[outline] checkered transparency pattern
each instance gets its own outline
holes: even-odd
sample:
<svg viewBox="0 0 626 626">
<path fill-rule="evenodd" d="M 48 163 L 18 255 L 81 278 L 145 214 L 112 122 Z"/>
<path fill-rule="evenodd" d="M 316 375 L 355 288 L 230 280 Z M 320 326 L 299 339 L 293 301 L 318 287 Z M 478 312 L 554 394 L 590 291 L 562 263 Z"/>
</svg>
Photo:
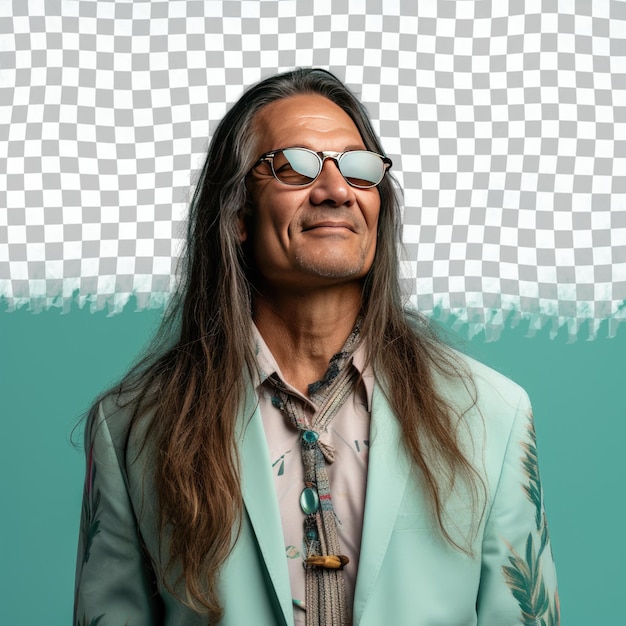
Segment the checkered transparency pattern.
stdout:
<svg viewBox="0 0 626 626">
<path fill-rule="evenodd" d="M 626 13 L 626 1 L 527 1 L 302 0 L 182 1 L 0 0 L 0 292 L 9 307 L 70 307 L 72 301 L 117 312 L 134 293 L 139 307 L 161 306 L 171 292 L 193 183 L 215 125 L 246 86 L 274 72 L 312 65 L 329 68 L 358 93 L 370 111 L 404 191 L 404 242 L 403 281 L 416 307 L 429 314 L 438 309 L 469 324 L 469 335 L 482 329 L 495 338 L 507 319 L 530 318 L 532 330 L 549 323 L 554 331 L 566 323 L 572 337 L 586 320 L 592 337 L 607 318 L 611 334 L 626 315 Z"/>
</svg>

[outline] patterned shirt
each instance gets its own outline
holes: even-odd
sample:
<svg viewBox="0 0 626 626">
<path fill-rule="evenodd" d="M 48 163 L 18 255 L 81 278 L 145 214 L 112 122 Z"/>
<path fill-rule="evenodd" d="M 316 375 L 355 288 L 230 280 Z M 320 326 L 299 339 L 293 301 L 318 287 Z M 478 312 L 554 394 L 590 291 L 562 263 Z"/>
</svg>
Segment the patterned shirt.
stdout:
<svg viewBox="0 0 626 626">
<path fill-rule="evenodd" d="M 365 501 L 368 458 L 371 402 L 374 380 L 372 369 L 365 366 L 365 348 L 360 344 L 353 356 L 353 364 L 361 375 L 361 379 L 333 420 L 328 432 L 320 433 L 320 440 L 335 447 L 336 461 L 327 467 L 335 513 L 337 517 L 339 538 L 344 553 L 351 560 L 344 568 L 347 604 L 351 613 L 357 574 Z M 257 360 L 260 372 L 256 388 L 258 393 L 260 409 L 273 468 L 274 482 L 281 516 L 294 608 L 294 621 L 296 626 L 305 625 L 305 613 L 300 607 L 304 605 L 305 593 L 305 579 L 303 539 L 303 524 L 305 516 L 298 501 L 304 485 L 299 432 L 286 415 L 272 404 L 273 389 L 267 378 L 275 373 L 313 414 L 315 408 L 309 399 L 286 382 L 272 354 L 255 326 L 254 331 L 257 348 Z"/>
</svg>

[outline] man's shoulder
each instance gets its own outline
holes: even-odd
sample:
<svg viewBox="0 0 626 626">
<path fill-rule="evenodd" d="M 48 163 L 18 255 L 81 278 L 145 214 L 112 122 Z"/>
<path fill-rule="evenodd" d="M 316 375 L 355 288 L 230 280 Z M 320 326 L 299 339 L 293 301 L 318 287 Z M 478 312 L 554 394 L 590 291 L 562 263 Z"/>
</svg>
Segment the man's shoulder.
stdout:
<svg viewBox="0 0 626 626">
<path fill-rule="evenodd" d="M 503 374 L 470 356 L 452 348 L 446 348 L 457 371 L 454 376 L 435 374 L 436 383 L 439 391 L 446 401 L 452 402 L 461 408 L 464 403 L 474 404 L 482 414 L 495 412 L 499 414 L 514 412 L 522 405 L 526 406 L 530 405 L 526 391 L 518 384 Z"/>
<path fill-rule="evenodd" d="M 138 419 L 140 395 L 137 391 L 122 391 L 118 388 L 110 390 L 101 396 L 92 407 L 88 420 L 86 438 L 101 436 L 100 431 L 104 428 L 113 445 L 117 450 L 126 448 L 132 430 L 143 428 L 143 423 L 148 420 Z"/>
<path fill-rule="evenodd" d="M 522 399 L 527 399 L 527 395 L 522 387 L 503 374 L 459 350 L 452 347 L 440 339 L 433 342 L 435 347 L 431 353 L 433 365 L 431 369 L 436 387 L 444 400 L 448 401 L 450 397 L 456 398 L 460 401 L 466 401 L 468 395 L 474 404 L 481 404 L 500 401 L 506 404 L 513 403 L 517 406 Z M 408 323 L 416 333 L 420 333 L 420 325 L 429 324 L 422 315 L 411 309 L 407 309 L 406 314 Z M 435 336 L 439 337 L 439 332 L 435 329 Z"/>
<path fill-rule="evenodd" d="M 456 358 L 464 364 L 474 380 L 476 384 L 508 395 L 525 393 L 524 389 L 517 383 L 502 373 L 468 355 L 453 349 Z"/>
</svg>

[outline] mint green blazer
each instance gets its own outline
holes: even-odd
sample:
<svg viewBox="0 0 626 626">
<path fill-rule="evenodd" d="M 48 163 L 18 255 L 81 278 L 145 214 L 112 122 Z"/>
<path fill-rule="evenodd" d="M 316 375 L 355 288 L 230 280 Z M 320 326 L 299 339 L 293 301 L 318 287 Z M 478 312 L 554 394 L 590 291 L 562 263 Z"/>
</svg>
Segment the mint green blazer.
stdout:
<svg viewBox="0 0 626 626">
<path fill-rule="evenodd" d="M 454 548 L 442 536 L 431 514 L 417 475 L 403 448 L 399 427 L 380 386 L 374 387 L 368 475 L 361 552 L 353 608 L 354 626 L 477 626 L 558 625 L 559 611 L 555 572 L 544 511 L 532 415 L 527 395 L 520 387 L 483 365 L 462 356 L 472 373 L 476 385 L 477 403 L 463 383 L 438 380 L 439 390 L 451 405 L 466 412 L 459 425 L 466 452 L 483 479 L 486 488 L 483 516 L 473 515 L 466 495 L 458 485 L 445 502 L 447 528 L 453 538 L 471 547 L 470 555 Z M 86 431 L 87 466 L 76 579 L 75 625 L 88 626 L 188 626 L 206 624 L 206 617 L 196 614 L 167 590 L 161 564 L 166 563 L 167 539 L 160 540 L 156 526 L 156 501 L 145 452 L 137 455 L 139 431 L 130 437 L 128 455 L 124 455 L 128 416 L 106 401 Z M 219 589 L 225 613 L 220 626 L 287 626 L 293 624 L 290 586 L 279 511 L 263 427 L 254 389 L 250 386 L 239 419 L 239 441 L 244 512 L 241 533 L 222 570 Z M 170 575 L 169 586 L 174 585 L 175 575 Z"/>
</svg>

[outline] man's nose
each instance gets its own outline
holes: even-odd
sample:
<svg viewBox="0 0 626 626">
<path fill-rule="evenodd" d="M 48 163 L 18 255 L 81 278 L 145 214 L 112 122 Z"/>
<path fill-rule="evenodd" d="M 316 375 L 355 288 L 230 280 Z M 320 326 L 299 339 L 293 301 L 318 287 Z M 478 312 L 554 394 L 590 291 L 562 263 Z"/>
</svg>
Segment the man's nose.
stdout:
<svg viewBox="0 0 626 626">
<path fill-rule="evenodd" d="M 313 204 L 325 204 L 337 206 L 344 205 L 349 205 L 353 203 L 355 199 L 354 187 L 350 186 L 339 170 L 337 161 L 330 157 L 328 157 L 323 160 L 322 170 L 319 176 L 312 186 L 310 197 Z"/>
</svg>

